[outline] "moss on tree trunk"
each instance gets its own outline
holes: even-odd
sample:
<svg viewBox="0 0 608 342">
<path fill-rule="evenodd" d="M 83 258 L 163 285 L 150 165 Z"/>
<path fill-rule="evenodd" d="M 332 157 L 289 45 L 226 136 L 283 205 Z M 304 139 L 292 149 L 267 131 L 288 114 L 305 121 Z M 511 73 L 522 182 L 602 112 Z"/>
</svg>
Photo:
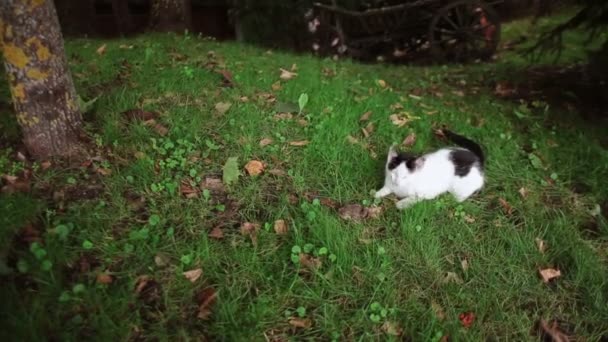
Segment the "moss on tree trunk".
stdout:
<svg viewBox="0 0 608 342">
<path fill-rule="evenodd" d="M 32 156 L 39 158 L 68 155 L 75 151 L 81 124 L 81 116 L 74 86 L 67 64 L 61 32 L 55 8 L 52 0 L 1 0 L 0 5 L 0 43 L 11 91 L 12 100 L 18 121 L 22 129 L 25 145 Z"/>
</svg>

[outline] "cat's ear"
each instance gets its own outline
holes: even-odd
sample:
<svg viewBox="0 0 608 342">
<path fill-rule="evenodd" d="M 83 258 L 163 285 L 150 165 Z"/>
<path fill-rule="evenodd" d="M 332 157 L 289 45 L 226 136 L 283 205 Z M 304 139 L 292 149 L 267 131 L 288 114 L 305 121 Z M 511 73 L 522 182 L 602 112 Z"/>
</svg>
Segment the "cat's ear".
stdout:
<svg viewBox="0 0 608 342">
<path fill-rule="evenodd" d="M 423 164 L 424 165 L 425 160 L 423 157 L 419 157 L 417 158 L 412 158 L 408 160 L 407 159 L 406 165 L 410 172 L 412 172 L 418 169 L 422 168 Z"/>
</svg>

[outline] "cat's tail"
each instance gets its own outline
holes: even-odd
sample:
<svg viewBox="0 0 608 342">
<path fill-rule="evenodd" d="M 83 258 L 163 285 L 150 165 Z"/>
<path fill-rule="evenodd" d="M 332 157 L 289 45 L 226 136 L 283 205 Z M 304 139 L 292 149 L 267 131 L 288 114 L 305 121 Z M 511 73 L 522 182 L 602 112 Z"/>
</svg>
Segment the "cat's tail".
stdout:
<svg viewBox="0 0 608 342">
<path fill-rule="evenodd" d="M 442 129 L 443 134 L 451 141 L 459 146 L 467 149 L 474 153 L 479 159 L 482 166 L 485 162 L 485 156 L 482 149 L 480 145 L 473 141 L 463 136 L 457 134 L 446 129 Z"/>
</svg>

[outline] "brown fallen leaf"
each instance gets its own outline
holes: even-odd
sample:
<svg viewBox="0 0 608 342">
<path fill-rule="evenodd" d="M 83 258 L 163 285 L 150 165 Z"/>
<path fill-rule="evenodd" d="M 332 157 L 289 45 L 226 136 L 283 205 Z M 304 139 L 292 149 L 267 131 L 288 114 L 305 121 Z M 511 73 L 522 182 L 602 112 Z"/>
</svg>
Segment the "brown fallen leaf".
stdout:
<svg viewBox="0 0 608 342">
<path fill-rule="evenodd" d="M 201 183 L 200 185 L 199 185 L 202 190 L 206 189 L 217 194 L 219 193 L 223 193 L 225 192 L 225 188 L 223 183 L 221 179 L 217 178 L 210 177 L 206 177 Z"/>
<path fill-rule="evenodd" d="M 257 160 L 250 160 L 245 166 L 245 168 L 247 172 L 250 176 L 256 176 L 261 174 L 264 170 L 264 164 L 261 162 Z"/>
<path fill-rule="evenodd" d="M 541 331 L 541 335 L 548 335 L 552 342 L 568 342 L 572 340 L 566 333 L 562 331 L 558 324 L 555 320 L 548 324 L 544 319 L 541 319 L 539 323 L 539 327 Z"/>
<path fill-rule="evenodd" d="M 245 222 L 243 222 L 240 229 L 241 234 L 245 236 L 249 236 L 254 246 L 257 246 L 257 234 L 261 225 L 257 223 Z"/>
<path fill-rule="evenodd" d="M 399 126 L 397 127 L 402 127 L 407 124 L 410 120 L 406 119 L 408 118 L 403 118 L 401 117 L 397 114 L 393 114 L 389 116 L 389 118 L 393 124 Z"/>
<path fill-rule="evenodd" d="M 44 170 L 45 170 L 51 167 L 51 165 L 52 165 L 50 161 L 42 161 L 40 164 L 41 169 Z"/>
<path fill-rule="evenodd" d="M 145 120 L 144 125 L 151 127 L 160 135 L 163 136 L 167 135 L 169 130 L 164 126 L 161 124 L 157 123 L 155 119 L 151 119 L 146 121 Z"/>
<path fill-rule="evenodd" d="M 107 46 L 108 45 L 104 44 L 102 45 L 98 48 L 97 48 L 96 52 L 98 55 L 102 55 L 105 54 Z"/>
<path fill-rule="evenodd" d="M 464 271 L 466 272 L 469 268 L 469 263 L 467 259 L 465 258 L 461 260 L 461 266 L 463 270 Z"/>
<path fill-rule="evenodd" d="M 202 269 L 200 268 L 196 268 L 198 269 L 195 269 L 188 271 L 182 273 L 186 279 L 188 279 L 191 283 L 195 283 L 200 277 L 202 274 Z"/>
<path fill-rule="evenodd" d="M 545 251 L 547 246 L 545 241 L 539 238 L 536 238 L 535 241 L 537 247 L 540 253 L 543 254 Z"/>
<path fill-rule="evenodd" d="M 207 235 L 211 238 L 216 239 L 218 240 L 223 239 L 224 235 L 223 231 L 220 227 L 216 227 L 211 230 L 211 232 Z"/>
<path fill-rule="evenodd" d="M 221 70 L 217 72 L 222 76 L 222 86 L 227 87 L 232 87 L 235 85 L 232 74 L 230 71 L 226 70 Z"/>
<path fill-rule="evenodd" d="M 386 81 L 385 81 L 381 79 L 377 81 L 378 85 L 382 88 L 386 88 L 387 86 L 387 85 Z"/>
<path fill-rule="evenodd" d="M 465 222 L 469 223 L 473 223 L 477 220 L 474 217 L 468 214 L 465 214 L 463 218 Z"/>
<path fill-rule="evenodd" d="M 461 277 L 457 274 L 453 272 L 447 272 L 445 277 L 442 279 L 442 283 L 445 284 L 451 283 L 462 284 L 464 283 Z"/>
<path fill-rule="evenodd" d="M 375 123 L 371 122 L 367 124 L 366 127 L 361 130 L 366 138 L 370 136 L 373 132 L 375 128 L 374 124 Z"/>
<path fill-rule="evenodd" d="M 452 94 L 453 94 L 459 97 L 464 97 L 465 95 L 465 93 L 461 90 L 454 90 L 453 92 L 452 90 Z"/>
<path fill-rule="evenodd" d="M 389 106 L 389 108 L 394 111 L 396 111 L 400 110 L 404 108 L 402 104 L 398 102 L 393 104 Z"/>
<path fill-rule="evenodd" d="M 272 169 L 267 172 L 275 176 L 284 176 L 288 174 L 283 170 L 279 169 Z"/>
<path fill-rule="evenodd" d="M 297 76 L 297 73 L 281 68 L 279 70 L 281 71 L 280 78 L 280 79 L 285 80 L 289 80 Z"/>
<path fill-rule="evenodd" d="M 288 229 L 287 225 L 284 220 L 276 220 L 274 223 L 274 230 L 277 235 L 286 235 L 288 231 Z"/>
<path fill-rule="evenodd" d="M 309 144 L 309 141 L 307 140 L 302 140 L 300 141 L 293 141 L 289 142 L 289 145 L 294 146 L 304 146 Z"/>
<path fill-rule="evenodd" d="M 103 176 L 108 176 L 112 174 L 112 170 L 111 169 L 103 168 L 97 168 L 96 171 L 99 174 Z"/>
<path fill-rule="evenodd" d="M 170 263 L 170 259 L 167 255 L 162 253 L 158 253 L 154 258 L 154 263 L 159 267 L 165 267 L 169 265 Z"/>
<path fill-rule="evenodd" d="M 306 127 L 310 124 L 309 123 L 307 120 L 303 119 L 298 119 L 297 122 L 298 125 L 302 127 Z"/>
<path fill-rule="evenodd" d="M 282 82 L 278 81 L 276 82 L 271 85 L 271 89 L 274 91 L 278 91 L 281 90 L 282 86 L 281 87 L 281 83 Z"/>
<path fill-rule="evenodd" d="M 264 139 L 260 140 L 259 145 L 260 147 L 264 147 L 268 145 L 272 144 L 273 140 L 274 139 L 268 138 L 262 138 Z"/>
<path fill-rule="evenodd" d="M 372 115 L 372 111 L 368 111 L 364 113 L 363 113 L 360 118 L 359 121 L 364 122 L 364 121 L 368 121 L 369 120 L 371 115 Z"/>
<path fill-rule="evenodd" d="M 199 189 L 195 188 L 191 185 L 189 180 L 185 179 L 181 181 L 180 186 L 180 193 L 186 197 L 187 198 L 194 198 L 198 197 Z"/>
<path fill-rule="evenodd" d="M 300 264 L 311 270 L 315 270 L 321 267 L 322 265 L 322 261 L 318 258 L 316 258 L 308 254 L 303 253 L 299 253 L 299 260 Z"/>
<path fill-rule="evenodd" d="M 445 134 L 442 129 L 434 129 L 433 132 L 433 134 L 437 137 L 441 139 L 445 139 L 447 138 Z"/>
<path fill-rule="evenodd" d="M 216 103 L 214 108 L 219 115 L 223 115 L 224 114 L 231 108 L 232 104 L 229 102 L 219 102 L 217 103 Z"/>
<path fill-rule="evenodd" d="M 276 120 L 289 120 L 293 118 L 293 115 L 290 113 L 278 113 L 273 116 L 273 118 Z"/>
<path fill-rule="evenodd" d="M 218 294 L 213 287 L 207 287 L 198 292 L 196 296 L 196 302 L 199 304 L 197 318 L 204 320 L 208 320 L 212 314 L 211 307 L 213 306 L 217 299 Z"/>
<path fill-rule="evenodd" d="M 414 145 L 416 141 L 416 134 L 413 132 L 412 132 L 405 138 L 401 145 L 405 147 L 410 147 Z"/>
<path fill-rule="evenodd" d="M 363 219 L 367 217 L 368 213 L 365 207 L 358 204 L 349 204 L 339 209 L 339 215 L 342 219 L 349 220 L 358 221 Z"/>
<path fill-rule="evenodd" d="M 382 330 L 387 334 L 393 336 L 400 336 L 403 334 L 403 330 L 398 324 L 398 323 L 390 321 L 386 321 L 381 327 Z"/>
<path fill-rule="evenodd" d="M 499 202 L 503 209 L 507 215 L 511 215 L 513 211 L 513 207 L 504 199 L 503 198 L 499 198 Z"/>
<path fill-rule="evenodd" d="M 105 272 L 103 272 L 98 274 L 97 273 L 96 282 L 99 284 L 111 284 L 113 281 L 113 277 L 109 274 Z"/>
<path fill-rule="evenodd" d="M 525 187 L 521 187 L 518 191 L 522 198 L 527 198 L 528 192 L 528 191 Z"/>
<path fill-rule="evenodd" d="M 298 328 L 307 329 L 311 327 L 312 323 L 311 319 L 307 318 L 294 317 L 290 317 L 288 321 L 288 323 L 294 327 Z"/>
<path fill-rule="evenodd" d="M 545 269 L 539 269 L 539 273 L 541 276 L 543 280 L 543 282 L 547 283 L 554 279 L 555 279 L 561 276 L 561 271 L 557 269 L 551 268 L 547 268 Z"/>
<path fill-rule="evenodd" d="M 506 81 L 501 81 L 496 84 L 494 92 L 497 96 L 502 97 L 508 97 L 514 95 L 516 92 L 515 87 L 514 89 L 513 85 Z"/>
</svg>

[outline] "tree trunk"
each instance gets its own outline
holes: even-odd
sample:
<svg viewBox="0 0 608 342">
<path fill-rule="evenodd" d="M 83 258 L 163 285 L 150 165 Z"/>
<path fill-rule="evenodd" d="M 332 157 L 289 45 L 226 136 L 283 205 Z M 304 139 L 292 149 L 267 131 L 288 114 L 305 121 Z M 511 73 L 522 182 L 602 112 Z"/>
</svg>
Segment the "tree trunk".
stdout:
<svg viewBox="0 0 608 342">
<path fill-rule="evenodd" d="M 182 32 L 187 29 L 191 30 L 192 25 L 191 4 L 191 0 L 152 0 L 152 4 L 150 12 L 150 29 L 165 32 L 169 31 Z"/>
<path fill-rule="evenodd" d="M 22 129 L 25 144 L 32 157 L 39 158 L 69 155 L 76 151 L 81 124 L 81 117 L 77 97 L 64 52 L 63 40 L 55 8 L 52 0 L 0 0 L 0 47 L 2 51 L 13 103 L 18 122 Z"/>
<path fill-rule="evenodd" d="M 128 1 L 124 0 L 112 0 L 112 9 L 116 23 L 119 33 L 125 35 L 131 33 L 133 30 L 133 24 L 128 5 Z"/>
</svg>

